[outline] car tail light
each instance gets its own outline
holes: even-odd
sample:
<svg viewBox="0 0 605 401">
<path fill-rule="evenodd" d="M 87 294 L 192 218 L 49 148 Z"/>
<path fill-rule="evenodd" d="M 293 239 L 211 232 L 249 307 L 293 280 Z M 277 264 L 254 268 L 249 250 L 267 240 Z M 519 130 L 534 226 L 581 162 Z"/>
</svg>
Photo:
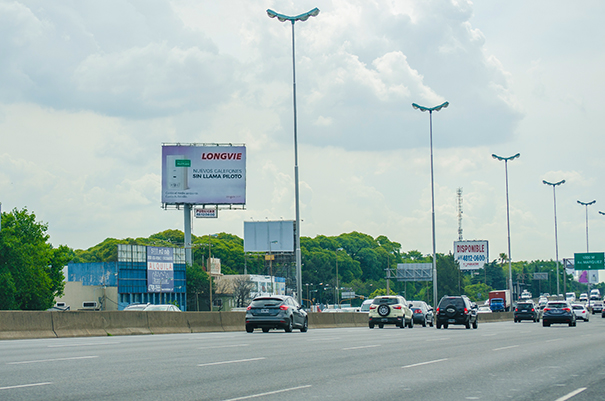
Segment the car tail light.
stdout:
<svg viewBox="0 0 605 401">
<path fill-rule="evenodd" d="M 284 311 L 288 310 L 288 306 L 283 304 L 279 307 L 279 309 Z"/>
<path fill-rule="evenodd" d="M 515 308 L 515 312 L 518 312 L 518 308 Z"/>
<path fill-rule="evenodd" d="M 533 308 L 532 307 L 531 312 L 534 312 L 536 310 Z"/>
<path fill-rule="evenodd" d="M 466 308 L 464 308 L 464 314 L 468 314 L 468 309 Z"/>
<path fill-rule="evenodd" d="M 422 312 L 422 310 L 421 309 L 417 309 L 412 312 L 416 314 L 421 314 Z"/>
<path fill-rule="evenodd" d="M 550 308 L 544 308 L 543 310 L 544 312 L 549 311 L 552 309 Z"/>
<path fill-rule="evenodd" d="M 371 310 L 376 309 L 377 306 L 372 304 L 369 309 Z"/>
<path fill-rule="evenodd" d="M 438 306 L 436 309 L 436 314 L 439 314 L 440 309 Z"/>
<path fill-rule="evenodd" d="M 397 305 L 393 306 L 393 309 L 397 309 L 398 310 L 402 309 L 402 306 L 400 305 Z"/>
<path fill-rule="evenodd" d="M 571 309 L 569 308 L 563 308 L 563 310 L 567 312 L 571 312 Z"/>
<path fill-rule="evenodd" d="M 251 306 L 248 306 L 247 309 L 247 311 L 251 310 Z"/>
</svg>

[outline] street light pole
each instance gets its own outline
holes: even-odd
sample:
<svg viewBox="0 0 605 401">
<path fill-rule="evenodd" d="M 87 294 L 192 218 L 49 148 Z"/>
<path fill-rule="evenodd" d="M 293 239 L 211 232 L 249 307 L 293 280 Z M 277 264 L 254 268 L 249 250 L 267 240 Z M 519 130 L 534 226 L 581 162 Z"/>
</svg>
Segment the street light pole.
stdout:
<svg viewBox="0 0 605 401">
<path fill-rule="evenodd" d="M 432 221 L 432 247 L 433 269 L 433 306 L 436 307 L 438 301 L 437 280 L 436 257 L 435 223 L 434 189 L 433 155 L 432 126 L 432 111 L 439 111 L 444 108 L 448 107 L 449 103 L 446 101 L 440 105 L 430 108 L 424 107 L 412 102 L 412 107 L 423 112 L 427 111 L 429 112 L 430 128 L 430 163 L 431 185 L 431 199 Z"/>
<path fill-rule="evenodd" d="M 588 219 L 588 206 L 592 205 L 597 202 L 595 201 L 597 200 L 590 201 L 592 202 L 585 203 L 578 200 L 577 199 L 577 203 L 581 205 L 585 206 L 586 212 L 586 241 L 587 251 L 585 252 L 589 253 L 589 238 Z"/>
<path fill-rule="evenodd" d="M 510 217 L 509 206 L 508 175 L 507 162 L 519 157 L 520 153 L 514 155 L 509 157 L 502 157 L 492 154 L 492 157 L 497 160 L 505 162 L 505 170 L 506 192 L 507 218 L 508 247 L 508 253 L 509 275 L 509 289 L 511 292 L 511 298 L 513 293 L 512 276 L 512 261 L 511 252 L 510 229 Z"/>
<path fill-rule="evenodd" d="M 560 293 L 559 274 L 559 266 L 558 245 L 557 222 L 556 205 L 556 200 L 555 187 L 565 183 L 565 180 L 562 180 L 556 183 L 552 183 L 545 180 L 542 180 L 544 184 L 552 186 L 553 190 L 554 210 L 555 237 L 556 257 L 556 263 L 557 285 L 557 297 Z"/>
<path fill-rule="evenodd" d="M 317 7 L 305 13 L 295 16 L 287 16 L 268 9 L 266 14 L 271 18 L 276 18 L 281 22 L 290 21 L 292 28 L 292 53 L 293 75 L 293 93 L 294 127 L 295 179 L 295 211 L 296 215 L 295 238 L 296 275 L 297 277 L 297 299 L 300 305 L 302 302 L 302 267 L 300 243 L 300 217 L 299 194 L 298 154 L 297 135 L 297 118 L 296 95 L 295 53 L 295 44 L 294 25 L 296 21 L 306 21 L 309 17 L 318 15 L 320 11 Z"/>
</svg>

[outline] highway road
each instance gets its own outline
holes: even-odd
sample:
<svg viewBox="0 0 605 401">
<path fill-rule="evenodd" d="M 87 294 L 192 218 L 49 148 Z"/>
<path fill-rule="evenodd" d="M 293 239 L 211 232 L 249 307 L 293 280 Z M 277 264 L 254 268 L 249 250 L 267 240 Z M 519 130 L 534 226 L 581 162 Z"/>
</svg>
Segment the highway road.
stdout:
<svg viewBox="0 0 605 401">
<path fill-rule="evenodd" d="M 453 325 L 448 330 L 417 326 L 403 329 L 393 327 L 375 328 L 310 329 L 307 333 L 278 331 L 246 333 L 243 328 L 241 332 L 74 338 L 0 341 L 0 400 L 264 400 L 484 400 L 581 401 L 605 399 L 605 319 L 593 314 L 589 323 L 579 322 L 576 328 L 558 324 L 547 328 L 532 322 L 481 323 L 476 331 Z"/>
</svg>

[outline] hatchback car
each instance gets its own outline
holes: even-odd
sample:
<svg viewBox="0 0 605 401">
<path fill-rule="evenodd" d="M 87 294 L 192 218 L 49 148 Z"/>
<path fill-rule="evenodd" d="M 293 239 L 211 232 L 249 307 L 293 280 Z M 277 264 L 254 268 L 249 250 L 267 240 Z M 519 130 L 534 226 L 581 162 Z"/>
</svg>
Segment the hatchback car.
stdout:
<svg viewBox="0 0 605 401">
<path fill-rule="evenodd" d="M 589 317 L 590 315 L 586 307 L 582 304 L 572 304 L 571 306 L 576 316 L 576 320 L 580 319 L 584 321 L 589 321 Z"/>
<path fill-rule="evenodd" d="M 547 327 L 554 323 L 567 323 L 571 327 L 576 325 L 576 316 L 572 309 L 571 305 L 566 301 L 549 301 L 543 310 L 542 317 L 543 326 Z"/>
<path fill-rule="evenodd" d="M 263 332 L 267 332 L 271 329 L 283 329 L 287 332 L 292 332 L 294 328 L 300 329 L 301 332 L 307 332 L 308 328 L 308 318 L 307 313 L 298 303 L 293 297 L 284 295 L 273 295 L 271 296 L 263 296 L 254 298 L 251 303 L 247 308 L 245 322 L 245 328 L 248 333 L 252 333 L 255 328 L 261 328 Z"/>
<path fill-rule="evenodd" d="M 428 325 L 433 328 L 434 322 L 434 317 L 433 310 L 426 302 L 422 301 L 411 301 L 410 309 L 412 310 L 413 314 L 413 319 L 414 323 L 420 324 L 424 327 Z"/>
<path fill-rule="evenodd" d="M 438 330 L 443 326 L 446 330 L 450 324 L 464 325 L 468 330 L 472 326 L 475 330 L 478 326 L 477 317 L 477 307 L 472 303 L 468 297 L 464 296 L 444 296 L 439 303 L 436 310 L 436 326 Z"/>
<path fill-rule="evenodd" d="M 522 302 L 518 302 L 514 310 L 514 323 L 519 322 L 523 320 L 531 320 L 534 322 L 539 322 L 539 310 L 535 305 L 533 301 L 526 301 Z"/>
<path fill-rule="evenodd" d="M 407 302 L 402 296 L 396 295 L 386 295 L 374 298 L 369 311 L 369 328 L 373 329 L 376 324 L 380 329 L 386 324 L 393 324 L 402 328 L 406 327 L 413 328 L 414 323 L 412 310 L 411 311 Z"/>
</svg>

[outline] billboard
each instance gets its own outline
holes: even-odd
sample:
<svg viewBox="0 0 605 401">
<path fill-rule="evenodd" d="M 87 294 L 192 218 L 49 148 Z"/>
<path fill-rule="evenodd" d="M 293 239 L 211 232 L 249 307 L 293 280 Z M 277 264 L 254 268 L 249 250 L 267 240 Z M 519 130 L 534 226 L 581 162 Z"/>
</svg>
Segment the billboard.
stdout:
<svg viewBox="0 0 605 401">
<path fill-rule="evenodd" d="M 278 221 L 244 222 L 244 252 L 294 252 L 294 221 L 287 221 L 282 220 Z"/>
<path fill-rule="evenodd" d="M 432 273 L 433 266 L 432 263 L 398 263 L 396 271 L 396 277 L 397 281 L 432 281 L 433 276 Z"/>
<path fill-rule="evenodd" d="M 488 245 L 488 241 L 482 240 L 476 241 L 454 241 L 454 259 L 459 262 L 460 270 L 475 270 L 483 268 L 485 263 L 489 262 Z"/>
<path fill-rule="evenodd" d="M 163 247 L 153 247 L 147 246 L 147 292 L 151 293 L 166 292 L 174 292 L 174 265 L 173 248 Z"/>
<path fill-rule="evenodd" d="M 177 145 L 162 145 L 162 204 L 209 204 L 222 205 L 245 204 L 246 186 L 246 146 L 190 145 Z"/>
</svg>

